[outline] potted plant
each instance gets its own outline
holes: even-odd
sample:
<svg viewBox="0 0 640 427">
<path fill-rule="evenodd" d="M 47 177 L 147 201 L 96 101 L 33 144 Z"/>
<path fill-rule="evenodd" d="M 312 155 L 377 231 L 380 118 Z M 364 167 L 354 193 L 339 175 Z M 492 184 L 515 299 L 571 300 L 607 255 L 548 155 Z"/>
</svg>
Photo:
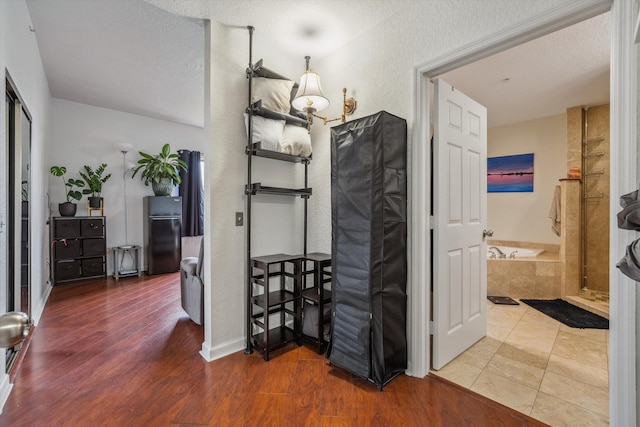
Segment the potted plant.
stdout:
<svg viewBox="0 0 640 427">
<path fill-rule="evenodd" d="M 102 186 L 111 176 L 111 174 L 103 175 L 105 173 L 107 165 L 106 163 L 102 163 L 101 165 L 94 170 L 94 169 L 86 165 L 84 167 L 84 172 L 80 170 L 80 175 L 88 187 L 82 190 L 82 194 L 92 194 L 88 198 L 90 207 L 95 208 L 100 208 L 103 199 L 101 196 Z"/>
<path fill-rule="evenodd" d="M 84 182 L 79 179 L 69 178 L 67 181 L 64 176 L 68 170 L 63 166 L 52 166 L 50 170 L 51 174 L 62 179 L 63 180 L 66 198 L 66 202 L 60 203 L 59 206 L 59 211 L 61 216 L 75 216 L 77 205 L 70 200 L 80 200 L 82 196 L 81 192 L 74 189 L 75 187 L 80 188 L 84 187 Z"/>
<path fill-rule="evenodd" d="M 142 158 L 138 161 L 138 165 L 134 170 L 132 178 L 141 170 L 141 179 L 146 187 L 151 183 L 152 188 L 156 196 L 169 196 L 176 185 L 181 183 L 181 179 L 179 175 L 179 169 L 187 171 L 187 164 L 179 158 L 179 154 L 171 153 L 171 149 L 169 144 L 165 144 L 162 148 L 161 152 L 155 156 L 141 151 L 139 153 Z"/>
</svg>

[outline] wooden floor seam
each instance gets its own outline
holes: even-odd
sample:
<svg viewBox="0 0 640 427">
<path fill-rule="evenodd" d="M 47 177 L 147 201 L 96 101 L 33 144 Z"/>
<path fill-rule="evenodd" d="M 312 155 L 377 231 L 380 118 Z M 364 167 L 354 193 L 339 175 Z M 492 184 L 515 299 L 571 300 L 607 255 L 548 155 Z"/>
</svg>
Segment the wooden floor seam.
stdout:
<svg viewBox="0 0 640 427">
<path fill-rule="evenodd" d="M 331 365 L 313 347 L 290 345 L 275 352 L 268 363 L 256 352 L 247 356 L 241 351 L 211 362 L 206 362 L 200 354 L 204 336 L 203 328 L 190 320 L 180 306 L 180 277 L 178 273 L 162 275 L 86 281 L 60 285 L 53 288 L 38 325 L 33 332 L 27 349 L 13 375 L 14 386 L 0 417 L 0 426 L 24 427 L 37 425 L 66 426 L 336 426 L 541 426 L 545 424 L 431 374 L 423 379 L 400 375 L 379 391 L 376 385 Z M 237 333 L 242 334 L 243 325 L 239 323 Z"/>
</svg>

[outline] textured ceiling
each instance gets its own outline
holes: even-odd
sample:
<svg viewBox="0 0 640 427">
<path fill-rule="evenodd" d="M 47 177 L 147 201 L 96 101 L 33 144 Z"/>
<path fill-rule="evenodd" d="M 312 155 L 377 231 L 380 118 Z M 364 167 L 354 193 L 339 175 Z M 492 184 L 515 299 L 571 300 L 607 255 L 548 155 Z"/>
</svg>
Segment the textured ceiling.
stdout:
<svg viewBox="0 0 640 427">
<path fill-rule="evenodd" d="M 606 13 L 572 26 L 444 74 L 440 77 L 480 103 L 487 107 L 489 128 L 497 126 L 564 113 L 568 107 L 598 105 L 609 103 L 610 49 L 610 14 Z"/>
<path fill-rule="evenodd" d="M 205 0 L 27 0 L 51 92 L 53 97 L 203 127 L 204 30 L 200 18 L 214 19 L 224 24 L 236 26 L 254 25 L 260 34 L 255 44 L 278 50 L 293 57 L 308 54 L 317 59 L 327 55 L 395 14 L 409 11 L 416 0 Z M 609 19 L 607 14 L 445 74 L 444 79 L 488 107 L 490 127 L 557 114 L 572 106 L 607 102 L 609 94 Z M 408 48 L 420 49 L 421 41 L 407 37 L 408 28 L 397 28 L 397 39 Z"/>
<path fill-rule="evenodd" d="M 27 0 L 28 5 L 51 93 L 53 97 L 126 112 L 170 120 L 190 125 L 203 126 L 204 80 L 204 28 L 201 22 L 178 17 L 141 0 Z"/>
<path fill-rule="evenodd" d="M 179 15 L 205 19 L 213 19 L 220 23 L 231 26 L 254 26 L 261 36 L 254 43 L 301 57 L 308 55 L 319 58 L 331 53 L 354 38 L 370 30 L 382 21 L 411 7 L 415 0 L 256 0 L 217 0 L 195 1 L 155 0 L 145 0 L 150 3 Z"/>
</svg>

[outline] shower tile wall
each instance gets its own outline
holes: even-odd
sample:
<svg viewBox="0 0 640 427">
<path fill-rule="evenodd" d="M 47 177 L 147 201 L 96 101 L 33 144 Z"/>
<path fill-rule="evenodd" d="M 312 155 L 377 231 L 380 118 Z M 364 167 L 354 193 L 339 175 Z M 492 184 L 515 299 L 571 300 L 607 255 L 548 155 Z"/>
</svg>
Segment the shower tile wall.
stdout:
<svg viewBox="0 0 640 427">
<path fill-rule="evenodd" d="M 609 166 L 610 154 L 609 131 L 609 104 L 587 108 L 588 137 L 589 141 L 585 166 L 582 172 L 582 179 L 585 192 L 588 196 L 597 196 L 601 193 L 603 197 L 593 197 L 585 199 L 587 228 L 586 239 L 586 274 L 587 278 L 586 285 L 589 289 L 608 292 L 609 288 L 609 267 L 608 263 L 609 253 L 609 192 L 610 170 Z M 567 168 L 581 165 L 581 159 L 583 148 L 583 140 L 582 107 L 575 107 L 567 110 Z M 604 173 L 590 175 L 600 171 Z M 599 156 L 601 152 L 605 154 Z"/>
<path fill-rule="evenodd" d="M 495 240 L 487 242 L 492 245 L 529 248 L 541 248 L 545 251 L 537 257 L 531 258 L 519 258 L 511 260 L 489 259 L 487 263 L 488 280 L 487 285 L 487 294 L 497 296 L 509 296 L 513 298 L 530 298 L 553 299 L 561 296 L 562 263 L 559 258 L 559 245 Z"/>
<path fill-rule="evenodd" d="M 581 201 L 580 180 L 576 179 L 560 179 L 561 191 L 561 231 L 560 260 L 564 266 L 562 273 L 561 285 L 562 297 L 569 295 L 579 295 L 582 286 L 581 275 L 581 262 L 582 264 L 580 235 L 581 231 L 580 217 L 581 213 L 580 206 Z"/>
<path fill-rule="evenodd" d="M 498 296 L 509 296 L 516 299 L 525 298 L 553 299 L 561 297 L 561 281 L 562 263 L 558 260 L 557 253 L 540 256 L 537 261 L 524 259 L 508 260 L 488 260 L 488 271 L 487 294 Z"/>
</svg>

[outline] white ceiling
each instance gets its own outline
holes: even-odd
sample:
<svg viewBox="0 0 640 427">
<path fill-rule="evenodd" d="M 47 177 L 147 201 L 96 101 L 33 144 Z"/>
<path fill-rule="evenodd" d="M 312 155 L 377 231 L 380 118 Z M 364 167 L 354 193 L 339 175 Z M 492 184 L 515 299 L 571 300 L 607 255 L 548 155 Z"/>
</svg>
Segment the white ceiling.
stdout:
<svg viewBox="0 0 640 427">
<path fill-rule="evenodd" d="M 141 0 L 27 0 L 32 21 L 52 96 L 61 99 L 203 127 L 204 108 L 204 28 L 201 22 L 178 17 Z"/>
<path fill-rule="evenodd" d="M 598 105 L 609 103 L 610 35 L 610 12 L 572 26 L 444 74 L 439 76 L 488 108 L 488 126 L 492 127 L 564 113 L 568 107 Z"/>
<path fill-rule="evenodd" d="M 164 9 L 195 18 L 212 18 L 227 25 L 240 26 L 253 25 L 260 30 L 260 42 L 291 55 L 323 57 L 397 13 L 411 7 L 411 0 L 310 0 L 293 2 L 285 0 L 212 0 L 206 1 L 144 0 L 27 0 L 52 97 L 203 127 L 204 29 L 200 20 L 175 16 Z M 605 104 L 609 98 L 609 13 L 445 74 L 443 78 L 487 107 L 490 127 L 562 113 L 570 106 Z M 398 39 L 407 42 L 403 29 L 398 28 Z M 420 49 L 420 41 L 415 41 L 415 48 Z"/>
</svg>

